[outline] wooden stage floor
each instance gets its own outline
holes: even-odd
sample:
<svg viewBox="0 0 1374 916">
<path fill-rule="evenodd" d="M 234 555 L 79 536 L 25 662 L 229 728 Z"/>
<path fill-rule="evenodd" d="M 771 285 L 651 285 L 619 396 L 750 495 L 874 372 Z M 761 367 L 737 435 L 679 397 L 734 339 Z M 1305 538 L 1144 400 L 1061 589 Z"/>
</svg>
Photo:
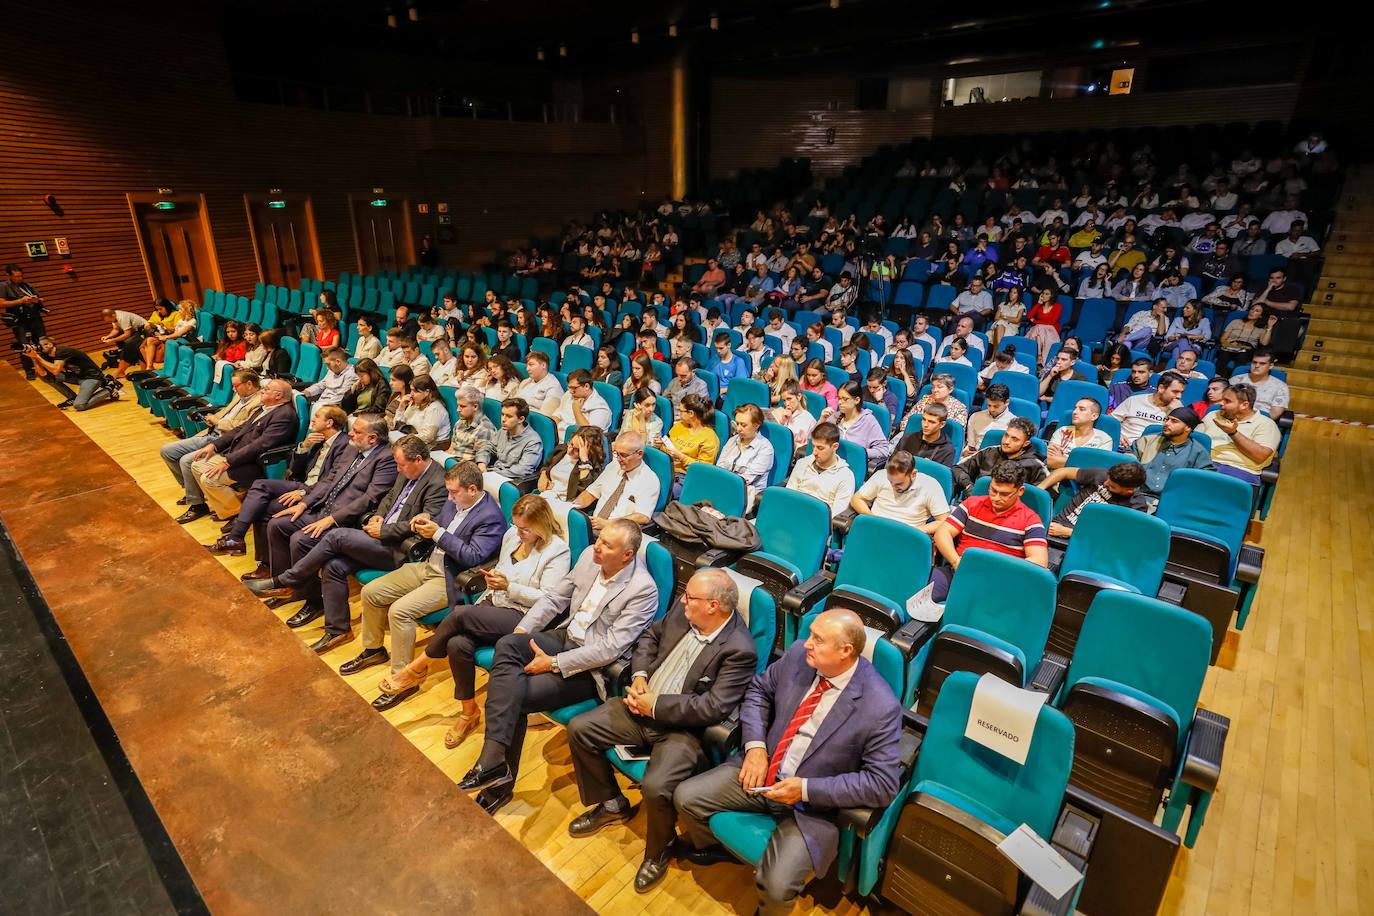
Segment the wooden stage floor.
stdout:
<svg viewBox="0 0 1374 916">
<path fill-rule="evenodd" d="M 1284 462 L 1283 483 L 1265 528 L 1266 569 L 1246 633 L 1232 633 L 1204 688 L 1203 703 L 1233 719 L 1221 785 L 1196 848 L 1180 855 L 1162 912 L 1193 914 L 1374 913 L 1374 801 L 1369 764 L 1374 751 L 1374 505 L 1374 430 L 1300 420 Z M 597 912 L 623 914 L 680 911 L 704 913 L 751 912 L 754 900 L 750 869 L 726 865 L 706 869 L 676 865 L 665 882 L 648 895 L 635 895 L 630 883 L 642 854 L 643 817 L 582 842 L 569 839 L 565 827 L 580 811 L 564 733 L 557 727 L 531 731 L 515 799 L 495 820 Z M 66 418 L 89 436 L 170 516 L 180 493 L 156 452 L 171 434 L 128 399 Z M 450 752 L 441 743 L 455 706 L 447 673 L 431 677 L 418 696 L 382 716 L 452 782 L 477 759 L 480 737 Z M 241 609 L 248 593 L 227 596 L 218 576 L 212 587 L 187 589 L 186 602 L 223 628 L 226 641 L 241 646 Z M 336 726 L 343 706 L 353 724 L 358 704 L 312 695 L 302 700 L 317 728 Z M 439 815 L 404 840 L 420 848 L 451 840 Z M 805 899 L 806 911 L 854 914 L 865 909 L 849 899 Z M 409 756 L 394 761 L 393 782 L 434 782 Z M 341 680 L 370 701 L 384 669 Z M 202 519 L 186 527 L 187 534 L 204 544 L 214 539 L 218 525 Z M 359 650 L 356 641 L 322 657 L 333 671 Z M 360 831 L 342 839 L 362 855 L 381 838 Z M 249 558 L 225 558 L 222 565 L 236 575 L 252 567 Z M 298 730 L 299 721 L 263 722 L 263 732 Z M 69 457 L 78 461 L 85 442 L 64 436 Z M 318 624 L 300 631 L 294 638 L 311 643 L 321 634 Z M 147 574 L 171 577 L 179 571 L 150 562 Z M 252 667 L 252 647 L 246 646 L 242 662 Z M 283 620 L 295 606 L 275 612 Z"/>
</svg>

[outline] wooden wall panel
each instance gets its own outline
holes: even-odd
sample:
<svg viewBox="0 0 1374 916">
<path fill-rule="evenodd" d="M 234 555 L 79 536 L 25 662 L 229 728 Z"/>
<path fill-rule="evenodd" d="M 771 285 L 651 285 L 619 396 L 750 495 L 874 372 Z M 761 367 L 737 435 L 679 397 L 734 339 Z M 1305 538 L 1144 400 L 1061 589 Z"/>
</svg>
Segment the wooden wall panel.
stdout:
<svg viewBox="0 0 1374 916">
<path fill-rule="evenodd" d="M 586 218 L 599 208 L 634 205 L 643 194 L 657 196 L 669 187 L 660 162 L 644 152 L 668 141 L 646 133 L 657 127 L 404 119 L 237 103 L 213 13 L 200 3 L 158 8 L 156 29 L 124 8 L 91 0 L 18 0 L 6 6 L 9 34 L 25 36 L 0 55 L 0 262 L 20 262 L 53 309 L 48 329 L 68 343 L 92 349 L 103 332 L 98 309 L 107 304 L 146 312 L 150 293 L 126 196 L 171 186 L 179 195 L 204 194 L 225 288 L 250 293 L 258 275 L 242 194 L 276 188 L 310 195 L 325 276 L 358 268 L 347 196 L 382 186 L 389 197 L 416 202 L 448 201 L 454 210 L 457 244 L 441 249 L 449 264 L 479 260 L 505 241 L 525 238 L 535 229 L 551 232 L 566 218 Z M 22 242 L 67 237 L 71 257 L 28 262 Z M 44 193 L 56 194 L 65 212 L 57 217 L 39 202 Z M 412 211 L 415 242 L 434 226 Z"/>
</svg>

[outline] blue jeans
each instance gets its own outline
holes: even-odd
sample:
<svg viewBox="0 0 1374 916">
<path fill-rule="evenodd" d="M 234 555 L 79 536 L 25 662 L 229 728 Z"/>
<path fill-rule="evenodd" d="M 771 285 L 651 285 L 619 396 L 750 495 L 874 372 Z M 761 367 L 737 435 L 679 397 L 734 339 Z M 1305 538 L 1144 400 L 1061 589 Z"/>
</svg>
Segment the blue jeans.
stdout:
<svg viewBox="0 0 1374 916">
<path fill-rule="evenodd" d="M 169 443 L 160 449 L 160 456 L 167 465 L 172 475 L 183 488 L 186 499 L 193 504 L 204 503 L 204 495 L 191 469 L 193 454 L 213 441 L 218 436 L 202 435 Z"/>
<path fill-rule="evenodd" d="M 79 379 L 79 390 L 75 392 L 66 384 L 67 379 L 64 374 L 56 377 L 44 375 L 43 379 L 66 399 L 73 401 L 72 407 L 78 411 L 84 411 L 93 406 L 92 402 L 99 396 L 109 397 L 109 392 L 103 388 L 101 379 Z"/>
</svg>

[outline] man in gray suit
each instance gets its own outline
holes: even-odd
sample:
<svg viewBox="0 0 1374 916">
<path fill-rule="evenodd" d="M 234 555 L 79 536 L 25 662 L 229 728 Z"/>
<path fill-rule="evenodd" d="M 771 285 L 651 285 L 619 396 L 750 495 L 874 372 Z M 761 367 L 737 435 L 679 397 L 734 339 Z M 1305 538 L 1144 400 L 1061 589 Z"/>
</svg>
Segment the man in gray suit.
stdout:
<svg viewBox="0 0 1374 916">
<path fill-rule="evenodd" d="M 286 621 L 288 628 L 300 628 L 324 616 L 325 635 L 311 647 L 320 654 L 352 639 L 349 605 L 349 577 L 360 568 L 394 570 L 407 561 L 412 546 L 422 540 L 411 531 L 411 520 L 422 513 L 437 517 L 447 497 L 442 465 L 430 459 L 430 449 L 420 437 L 407 434 L 390 447 L 399 475 L 375 512 L 364 518 L 361 529 L 334 527 L 319 542 L 278 577 L 247 581 L 248 588 L 262 598 L 305 599 L 302 609 Z M 317 413 L 338 409 L 326 406 Z"/>
<path fill-rule="evenodd" d="M 575 837 L 587 837 L 608 826 L 629 821 L 636 813 L 620 789 L 605 751 L 617 745 L 648 745 L 651 749 L 641 786 L 647 818 L 644 860 L 633 882 L 637 892 L 646 893 L 666 875 L 675 833 L 674 791 L 681 782 L 705 768 L 709 761 L 699 739 L 702 730 L 724 720 L 740 703 L 757 669 L 755 642 L 744 619 L 736 612 L 740 592 L 728 574 L 718 569 L 702 569 L 689 579 L 681 606 L 650 627 L 639 640 L 632 658 L 633 681 L 624 699 L 614 699 L 573 719 L 567 732 L 582 803 L 595 807 L 572 821 L 568 832 Z"/>
<path fill-rule="evenodd" d="M 829 610 L 815 618 L 808 639 L 795 643 L 750 686 L 740 712 L 745 754 L 680 784 L 674 798 L 690 848 L 686 856 L 698 864 L 734 860 L 708 828 L 711 815 L 725 811 L 765 812 L 778 822 L 755 873 L 761 914 L 777 916 L 791 912 L 796 899 L 813 874 L 826 875 L 836 858 L 839 836 L 836 820 L 839 809 L 854 807 L 881 808 L 892 802 L 900 785 L 901 706 L 884 680 L 862 654 L 867 637 L 860 619 L 850 610 Z"/>
<path fill-rule="evenodd" d="M 485 742 L 477 764 L 458 782 L 461 789 L 481 792 L 477 801 L 491 814 L 511 799 L 525 735 L 527 715 L 607 696 L 604 667 L 628 655 L 643 631 L 652 621 L 658 608 L 658 589 L 644 562 L 636 558 L 642 541 L 638 525 L 621 518 L 604 525 L 591 551 L 585 551 L 568 576 L 534 605 L 511 634 L 498 641 L 487 687 Z M 565 624 L 546 632 L 542 628 L 563 612 L 570 614 Z"/>
</svg>

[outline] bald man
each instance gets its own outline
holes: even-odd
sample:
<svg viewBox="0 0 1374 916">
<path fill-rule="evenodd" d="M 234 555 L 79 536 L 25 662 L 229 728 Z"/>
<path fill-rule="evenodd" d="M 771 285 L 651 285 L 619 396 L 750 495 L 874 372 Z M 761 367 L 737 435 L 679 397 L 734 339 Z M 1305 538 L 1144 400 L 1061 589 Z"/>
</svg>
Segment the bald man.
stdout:
<svg viewBox="0 0 1374 916">
<path fill-rule="evenodd" d="M 699 737 L 703 729 L 724 720 L 738 707 L 758 667 L 755 645 L 746 621 L 736 612 L 740 594 L 734 580 L 719 568 L 696 571 L 687 584 L 682 603 L 641 635 L 632 658 L 633 681 L 624 699 L 612 699 L 571 721 L 568 734 L 581 801 L 592 808 L 571 822 L 568 833 L 577 838 L 591 836 L 605 827 L 629 821 L 636 812 L 622 793 L 605 752 L 616 745 L 647 746 L 652 749 L 641 785 L 647 821 L 644 859 L 634 880 L 635 891 L 645 893 L 666 876 L 675 834 L 674 792 L 679 784 L 709 764 Z"/>
<path fill-rule="evenodd" d="M 673 798 L 684 828 L 688 858 L 699 865 L 734 860 L 709 831 L 709 817 L 724 810 L 766 813 L 778 821 L 755 873 L 760 913 L 775 916 L 791 912 L 796 898 L 813 875 L 826 875 L 836 859 L 839 835 L 836 819 L 840 809 L 854 807 L 884 808 L 896 797 L 900 775 L 901 706 L 884 680 L 863 655 L 867 635 L 859 618 L 849 610 L 829 610 L 816 617 L 807 640 L 796 642 L 749 687 L 740 711 L 745 754 L 680 784 Z"/>
<path fill-rule="evenodd" d="M 584 551 L 569 575 L 538 600 L 511 634 L 497 643 L 487 689 L 485 740 L 480 758 L 459 783 L 461 789 L 480 792 L 477 801 L 491 814 L 512 798 L 529 712 L 545 712 L 590 699 L 606 699 L 609 690 L 603 668 L 628 656 L 646 627 L 652 622 L 658 607 L 658 589 L 644 562 L 637 557 L 642 538 L 638 524 L 628 519 L 617 519 L 604 523 L 592 548 Z M 553 630 L 543 629 L 565 612 L 568 619 Z"/>
</svg>

